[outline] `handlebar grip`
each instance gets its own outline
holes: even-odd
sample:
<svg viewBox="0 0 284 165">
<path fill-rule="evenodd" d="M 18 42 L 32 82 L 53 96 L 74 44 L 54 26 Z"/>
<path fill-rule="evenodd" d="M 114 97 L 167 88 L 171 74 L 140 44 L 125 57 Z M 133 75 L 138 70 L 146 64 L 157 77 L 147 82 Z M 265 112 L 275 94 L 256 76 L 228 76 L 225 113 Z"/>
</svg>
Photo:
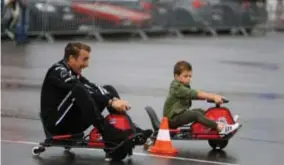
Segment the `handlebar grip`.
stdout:
<svg viewBox="0 0 284 165">
<path fill-rule="evenodd" d="M 222 99 L 223 101 L 223 103 L 229 103 L 229 100 L 224 98 Z"/>
<path fill-rule="evenodd" d="M 223 103 L 229 103 L 229 100 L 224 98 L 222 98 Z M 212 100 L 207 100 L 208 103 L 216 103 Z"/>
</svg>

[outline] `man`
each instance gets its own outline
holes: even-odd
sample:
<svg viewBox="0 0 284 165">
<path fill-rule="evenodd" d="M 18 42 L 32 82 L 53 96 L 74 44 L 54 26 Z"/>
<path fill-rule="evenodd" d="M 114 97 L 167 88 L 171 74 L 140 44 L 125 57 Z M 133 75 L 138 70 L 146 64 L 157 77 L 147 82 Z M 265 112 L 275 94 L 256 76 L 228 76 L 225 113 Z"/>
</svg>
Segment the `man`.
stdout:
<svg viewBox="0 0 284 165">
<path fill-rule="evenodd" d="M 25 41 L 27 40 L 26 27 L 25 29 L 26 23 L 26 4 L 21 0 L 3 0 L 1 6 L 1 10 L 2 8 L 1 14 L 4 24 L 4 31 L 9 38 L 13 40 L 16 40 L 17 43 L 22 43 L 21 38 L 24 42 Z M 17 26 L 17 24 L 19 25 L 21 26 Z"/>
<path fill-rule="evenodd" d="M 88 66 L 89 58 L 89 53 L 91 52 L 91 48 L 87 45 L 82 43 L 68 43 L 65 49 L 64 59 L 53 65 L 49 68 L 43 83 L 41 94 L 41 117 L 46 128 L 51 134 L 64 134 L 69 133 L 74 134 L 82 132 L 92 125 L 96 127 L 106 141 L 122 140 L 129 136 L 130 131 L 123 131 L 115 128 L 105 120 L 101 113 L 107 106 L 111 113 L 117 112 L 121 112 L 127 115 L 124 111 L 128 110 L 130 107 L 127 101 L 120 99 L 115 89 L 110 86 L 106 86 L 111 92 L 104 88 L 96 84 L 89 82 L 86 78 L 81 75 L 82 70 Z M 135 131 L 141 131 L 147 139 L 152 133 L 152 130 L 143 130 L 137 127 Z M 137 142 L 143 144 L 144 142 Z"/>
</svg>

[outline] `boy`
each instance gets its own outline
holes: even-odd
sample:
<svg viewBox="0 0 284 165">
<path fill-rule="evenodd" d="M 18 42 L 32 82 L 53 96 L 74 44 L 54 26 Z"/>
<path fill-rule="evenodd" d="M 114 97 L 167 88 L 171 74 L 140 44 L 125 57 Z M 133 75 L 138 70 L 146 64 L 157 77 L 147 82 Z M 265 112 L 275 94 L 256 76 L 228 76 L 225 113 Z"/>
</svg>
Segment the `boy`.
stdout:
<svg viewBox="0 0 284 165">
<path fill-rule="evenodd" d="M 164 105 L 164 116 L 168 118 L 169 122 L 169 128 L 176 128 L 192 122 L 196 121 L 200 123 L 209 128 L 218 130 L 220 134 L 228 134 L 235 130 L 239 127 L 239 123 L 231 125 L 225 125 L 225 123 L 217 122 L 207 119 L 204 115 L 204 110 L 200 109 L 195 109 L 189 110 L 193 99 L 210 100 L 214 100 L 215 103 L 220 104 L 222 103 L 222 97 L 218 95 L 195 90 L 190 88 L 190 83 L 192 76 L 192 68 L 191 64 L 185 61 L 180 61 L 175 64 L 174 69 L 174 79 L 171 83 L 169 93 Z"/>
</svg>

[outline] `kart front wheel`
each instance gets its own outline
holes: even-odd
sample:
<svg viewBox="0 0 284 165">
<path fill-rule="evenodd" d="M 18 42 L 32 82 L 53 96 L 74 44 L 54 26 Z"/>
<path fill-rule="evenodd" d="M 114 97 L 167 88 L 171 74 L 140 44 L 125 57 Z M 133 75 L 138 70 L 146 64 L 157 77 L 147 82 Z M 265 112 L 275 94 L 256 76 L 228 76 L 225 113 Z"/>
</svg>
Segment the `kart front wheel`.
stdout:
<svg viewBox="0 0 284 165">
<path fill-rule="evenodd" d="M 150 147 L 154 145 L 155 141 L 155 139 L 150 138 L 149 137 L 144 145 L 144 150 L 148 150 Z"/>
<path fill-rule="evenodd" d="M 221 150 L 225 148 L 228 144 L 228 140 L 208 140 L 209 145 L 211 146 L 213 150 L 220 149 Z"/>
</svg>

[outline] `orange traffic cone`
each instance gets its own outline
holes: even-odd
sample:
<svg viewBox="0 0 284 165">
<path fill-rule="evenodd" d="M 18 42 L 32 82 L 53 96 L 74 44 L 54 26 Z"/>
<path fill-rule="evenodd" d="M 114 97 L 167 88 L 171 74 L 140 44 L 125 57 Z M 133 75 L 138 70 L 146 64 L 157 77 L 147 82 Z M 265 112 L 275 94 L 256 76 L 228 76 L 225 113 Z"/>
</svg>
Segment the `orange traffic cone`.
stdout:
<svg viewBox="0 0 284 165">
<path fill-rule="evenodd" d="M 172 145 L 170 135 L 168 123 L 168 119 L 165 117 L 163 117 L 161 122 L 160 127 L 157 138 L 154 145 L 151 147 L 150 148 L 148 151 L 152 153 L 159 154 L 168 155 L 172 156 L 176 154 L 177 152 L 177 151 Z"/>
</svg>

